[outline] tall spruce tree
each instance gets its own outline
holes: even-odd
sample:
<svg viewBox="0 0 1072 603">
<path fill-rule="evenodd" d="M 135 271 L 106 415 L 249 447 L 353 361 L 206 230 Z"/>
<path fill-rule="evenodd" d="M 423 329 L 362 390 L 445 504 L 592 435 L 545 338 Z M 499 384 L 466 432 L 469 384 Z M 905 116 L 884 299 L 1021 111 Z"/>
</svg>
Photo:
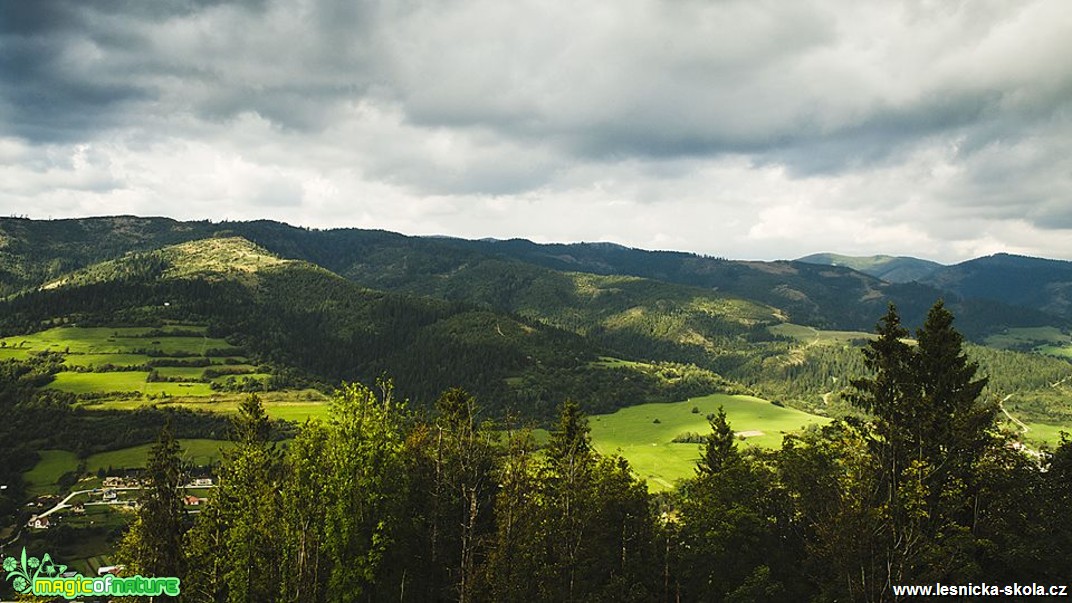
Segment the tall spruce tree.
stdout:
<svg viewBox="0 0 1072 603">
<path fill-rule="evenodd" d="M 717 601 L 748 600 L 758 597 L 772 601 L 786 600 L 782 581 L 785 547 L 779 545 L 777 500 L 772 473 L 754 458 L 739 451 L 724 409 L 720 407 L 709 421 L 712 430 L 705 440 L 696 468 L 697 476 L 683 484 L 678 494 L 678 525 L 674 527 L 679 541 L 675 549 L 678 564 L 675 590 L 689 600 Z"/>
<path fill-rule="evenodd" d="M 149 453 L 145 477 L 147 483 L 140 497 L 140 503 L 135 520 L 121 542 L 116 556 L 125 567 L 125 573 L 135 575 L 185 578 L 186 565 L 183 555 L 183 535 L 187 528 L 186 515 L 182 495 L 185 476 L 180 458 L 181 445 L 174 439 L 169 422 L 163 427 L 156 442 Z"/>
<path fill-rule="evenodd" d="M 706 476 L 718 474 L 724 469 L 740 460 L 740 455 L 736 445 L 734 432 L 728 422 L 724 407 L 720 406 L 715 414 L 708 420 L 712 431 L 705 439 L 702 453 L 696 467 L 697 475 Z"/>
<path fill-rule="evenodd" d="M 932 307 L 922 327 L 917 331 L 916 380 L 919 385 L 920 426 L 918 442 L 919 458 L 933 467 L 929 477 L 931 507 L 945 506 L 944 512 L 957 515 L 963 522 L 971 519 L 962 515 L 971 505 L 966 499 L 956 500 L 950 496 L 953 489 L 963 489 L 965 498 L 969 497 L 977 482 L 976 463 L 996 441 L 993 436 L 997 413 L 997 406 L 979 398 L 987 382 L 986 378 L 976 379 L 978 364 L 969 360 L 963 349 L 964 337 L 952 327 L 953 316 L 940 300 Z"/>
<path fill-rule="evenodd" d="M 972 579 L 973 530 L 978 509 L 978 463 L 998 443 L 992 436 L 996 409 L 979 398 L 987 380 L 975 378 L 978 366 L 969 360 L 963 349 L 963 337 L 952 327 L 953 316 L 939 300 L 931 309 L 923 326 L 916 331 L 917 344 L 914 348 L 903 341 L 908 336 L 892 303 L 878 328 L 878 337 L 864 349 L 865 364 L 873 376 L 852 382 L 857 390 L 851 401 L 872 415 L 870 448 L 880 470 L 875 508 L 879 513 L 874 533 L 885 534 L 884 565 L 888 570 L 885 586 L 913 581 Z"/>
</svg>

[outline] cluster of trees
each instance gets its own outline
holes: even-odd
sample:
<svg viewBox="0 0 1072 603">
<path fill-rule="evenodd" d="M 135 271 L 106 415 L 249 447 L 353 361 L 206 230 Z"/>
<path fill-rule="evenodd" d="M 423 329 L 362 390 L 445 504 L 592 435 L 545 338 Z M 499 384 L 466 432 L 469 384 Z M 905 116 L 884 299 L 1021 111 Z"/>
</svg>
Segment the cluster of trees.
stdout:
<svg viewBox="0 0 1072 603">
<path fill-rule="evenodd" d="M 254 395 L 243 403 L 236 423 L 234 447 L 221 469 L 218 491 L 192 522 L 170 501 L 179 499 L 177 472 L 179 451 L 167 431 L 154 449 L 147 474 L 151 483 L 136 521 L 122 542 L 119 555 L 131 573 L 182 576 L 185 598 L 200 601 L 521 600 L 653 600 L 659 591 L 661 559 L 657 545 L 655 508 L 645 486 L 620 458 L 601 458 L 592 448 L 585 419 L 576 404 L 566 403 L 550 443 L 539 453 L 529 432 L 504 432 L 491 424 L 477 422 L 475 399 L 460 389 L 451 389 L 438 398 L 434 420 L 416 420 L 394 397 L 389 384 L 376 391 L 354 384 L 336 393 L 329 422 L 307 424 L 285 450 L 272 442 L 263 409 Z"/>
<path fill-rule="evenodd" d="M 513 395 L 517 401 L 516 407 L 529 409 L 529 416 L 551 416 L 557 405 L 554 401 L 572 398 L 584 400 L 586 411 L 595 414 L 609 413 L 629 404 L 678 401 L 717 392 L 737 394 L 752 392 L 711 372 L 692 365 L 664 362 L 625 366 L 601 365 L 594 363 L 571 367 L 541 367 L 526 373 L 513 384 Z"/>
<path fill-rule="evenodd" d="M 694 477 L 668 495 L 652 496 L 621 457 L 599 455 L 591 446 L 586 419 L 574 402 L 563 403 L 547 445 L 539 449 L 529 432 L 477 420 L 476 399 L 457 388 L 440 395 L 431 418 L 415 417 L 383 382 L 378 391 L 354 384 L 336 392 L 329 421 L 308 423 L 285 449 L 272 442 L 263 408 L 252 395 L 242 406 L 235 428 L 236 444 L 221 469 L 218 492 L 192 523 L 174 504 L 178 450 L 165 433 L 148 470 L 153 485 L 121 550 L 130 572 L 182 576 L 185 598 L 200 601 L 778 601 L 894 601 L 892 587 L 900 584 L 1063 583 L 1072 568 L 1072 442 L 1039 459 L 1020 452 L 996 427 L 996 406 L 979 396 L 984 387 L 946 308 L 937 304 L 911 346 L 892 306 L 864 355 L 868 377 L 856 380 L 852 399 L 866 419 L 836 421 L 826 427 L 787 438 L 780 451 L 741 450 L 724 412 L 713 415 Z"/>
</svg>

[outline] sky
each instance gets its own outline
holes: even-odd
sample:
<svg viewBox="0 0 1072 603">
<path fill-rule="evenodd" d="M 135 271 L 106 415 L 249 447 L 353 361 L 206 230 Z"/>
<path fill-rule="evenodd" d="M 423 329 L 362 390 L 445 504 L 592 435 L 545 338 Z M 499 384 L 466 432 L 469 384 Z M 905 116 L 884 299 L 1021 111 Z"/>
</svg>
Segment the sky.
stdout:
<svg viewBox="0 0 1072 603">
<path fill-rule="evenodd" d="M 1072 9 L 1066 0 L 929 0 L 860 2 L 856 0 L 510 0 L 0 0 L 0 215 L 45 219 L 124 214 L 210 220 L 274 219 L 301 226 L 380 228 L 409 234 L 532 239 L 539 242 L 608 241 L 649 249 L 675 249 L 741 259 L 793 258 L 816 252 L 910 255 L 950 263 L 1000 251 L 1072 260 Z"/>
</svg>

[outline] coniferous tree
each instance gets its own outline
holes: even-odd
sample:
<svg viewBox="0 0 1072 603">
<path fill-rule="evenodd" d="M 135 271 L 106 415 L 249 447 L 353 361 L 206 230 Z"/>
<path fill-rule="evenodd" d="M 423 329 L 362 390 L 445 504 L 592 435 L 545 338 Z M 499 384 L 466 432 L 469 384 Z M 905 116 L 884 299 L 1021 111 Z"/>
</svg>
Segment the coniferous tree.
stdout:
<svg viewBox="0 0 1072 603">
<path fill-rule="evenodd" d="M 208 600 L 245 601 L 275 601 L 280 591 L 281 542 L 279 537 L 280 517 L 280 456 L 270 438 L 270 424 L 258 396 L 250 395 L 241 402 L 234 426 L 234 448 L 226 452 L 214 498 L 207 502 L 187 540 L 192 553 L 199 555 L 199 561 L 191 576 L 190 588 Z"/>
<path fill-rule="evenodd" d="M 778 499 L 771 472 L 751 456 L 739 451 L 724 410 L 721 406 L 717 413 L 709 420 L 712 430 L 705 440 L 696 468 L 696 477 L 682 484 L 678 499 L 678 523 L 675 530 L 680 541 L 675 548 L 677 560 L 677 588 L 686 599 L 710 601 L 745 600 L 758 593 L 764 593 L 763 600 L 787 600 L 782 578 L 785 547 L 779 546 Z"/>
<path fill-rule="evenodd" d="M 534 442 L 525 432 L 510 437 L 498 475 L 499 491 L 495 504 L 496 533 L 482 573 L 481 595 L 490 601 L 653 601 L 658 591 L 660 566 L 656 552 L 654 504 L 645 484 L 634 477 L 626 461 L 619 457 L 602 457 L 592 448 L 587 420 L 576 403 L 568 400 L 560 408 L 559 417 L 542 458 L 534 454 Z"/>
<path fill-rule="evenodd" d="M 709 421 L 712 431 L 705 439 L 701 457 L 697 464 L 696 471 L 699 476 L 709 476 L 719 474 L 728 466 L 740 460 L 740 455 L 736 445 L 734 432 L 728 422 L 724 407 L 720 406 L 715 414 Z"/>
<path fill-rule="evenodd" d="M 146 471 L 146 485 L 139 500 L 140 504 L 135 520 L 121 541 L 116 556 L 125 567 L 125 574 L 134 575 L 186 578 L 182 544 L 187 525 L 182 493 L 185 477 L 180 458 L 180 445 L 174 438 L 169 425 L 165 425 L 149 454 Z"/>
<path fill-rule="evenodd" d="M 853 382 L 857 392 L 851 401 L 873 415 L 870 448 L 879 468 L 874 533 L 883 535 L 877 554 L 884 559 L 887 585 L 944 580 L 969 580 L 979 575 L 974 560 L 974 541 L 979 509 L 979 465 L 999 442 L 993 437 L 995 409 L 979 399 L 987 380 L 975 378 L 978 366 L 968 360 L 963 348 L 963 337 L 952 327 L 953 317 L 940 300 L 932 307 L 923 326 L 917 332 L 917 344 L 914 348 L 903 342 L 907 334 L 893 305 L 878 327 L 879 337 L 865 348 L 865 364 L 873 376 Z M 871 590 L 872 595 L 887 596 L 885 589 Z"/>
</svg>

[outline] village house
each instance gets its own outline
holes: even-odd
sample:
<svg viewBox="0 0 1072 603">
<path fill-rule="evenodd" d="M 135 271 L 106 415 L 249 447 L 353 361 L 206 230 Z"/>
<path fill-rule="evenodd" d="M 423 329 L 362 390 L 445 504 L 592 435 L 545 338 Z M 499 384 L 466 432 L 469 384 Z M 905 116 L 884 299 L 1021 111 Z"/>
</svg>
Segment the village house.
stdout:
<svg viewBox="0 0 1072 603">
<path fill-rule="evenodd" d="M 48 529 L 50 526 L 50 521 L 48 516 L 40 517 L 35 515 L 31 517 L 31 518 L 27 525 L 31 528 L 38 529 Z"/>
<path fill-rule="evenodd" d="M 118 477 L 108 476 L 110 477 L 105 477 L 102 484 L 104 488 L 112 488 L 123 487 L 124 483 L 122 478 Z"/>
</svg>

